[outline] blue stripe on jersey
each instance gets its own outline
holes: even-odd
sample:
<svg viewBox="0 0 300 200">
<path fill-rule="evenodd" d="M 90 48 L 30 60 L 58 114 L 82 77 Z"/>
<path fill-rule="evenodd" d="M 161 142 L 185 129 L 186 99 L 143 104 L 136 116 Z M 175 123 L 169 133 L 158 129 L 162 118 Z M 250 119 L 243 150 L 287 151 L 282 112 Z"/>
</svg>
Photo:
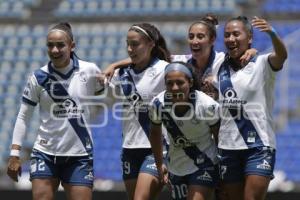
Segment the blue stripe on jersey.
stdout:
<svg viewBox="0 0 300 200">
<path fill-rule="evenodd" d="M 34 74 L 38 82 L 38 84 L 45 88 L 49 96 L 52 98 L 55 103 L 61 103 L 65 101 L 66 100 L 70 100 L 75 103 L 74 107 L 75 105 L 76 107 L 76 103 L 75 101 L 71 99 L 67 91 L 58 81 L 55 77 L 45 72 L 40 69 L 39 69 L 34 72 Z M 84 147 L 89 155 L 92 156 L 93 150 L 93 145 L 91 141 L 92 141 L 89 134 L 84 121 L 81 114 L 80 114 L 80 118 L 68 118 L 68 120 L 76 133 L 78 136 Z M 60 90 L 58 91 L 54 91 L 55 95 L 56 95 L 62 98 L 57 98 L 53 97 L 53 85 L 55 85 L 55 90 Z"/>
<path fill-rule="evenodd" d="M 143 100 L 137 90 L 134 82 L 132 77 L 131 76 L 129 70 L 131 69 L 127 68 L 121 68 L 119 71 L 119 75 L 121 82 L 121 86 L 124 94 L 129 102 L 132 103 L 133 107 L 138 109 L 138 112 L 134 114 L 136 114 L 139 122 L 142 128 L 146 134 L 149 139 L 149 130 L 150 120 L 148 114 L 148 109 L 145 105 L 141 105 L 143 104 Z"/>
<path fill-rule="evenodd" d="M 250 120 L 244 117 L 248 115 L 247 114 L 243 108 L 242 104 L 238 113 L 238 108 L 228 108 L 228 109 L 230 113 L 233 117 L 236 124 L 241 135 L 248 147 L 249 148 L 257 147 L 259 146 L 263 146 L 263 143 L 253 124 Z M 234 97 L 237 97 L 236 92 L 233 87 L 231 80 L 229 66 L 230 68 L 230 62 L 228 57 L 226 56 L 225 60 L 222 64 L 220 68 L 218 73 L 219 79 L 220 90 L 225 100 L 226 98 L 226 93 L 231 92 Z M 234 117 L 239 113 L 240 113 L 240 117 Z"/>
<path fill-rule="evenodd" d="M 162 121 L 168 132 L 171 136 L 172 137 L 175 144 L 187 144 L 182 147 L 182 148 L 187 156 L 191 159 L 192 159 L 195 165 L 199 168 L 204 168 L 213 165 L 213 163 L 211 159 L 204 153 L 194 144 L 193 144 L 189 141 L 178 127 L 176 123 L 169 112 L 167 111 L 168 109 L 164 106 L 162 106 L 162 105 L 158 98 L 157 97 L 154 101 L 154 105 L 158 108 L 157 110 L 161 112 L 162 120 Z M 157 113 L 158 117 L 161 113 Z"/>
<path fill-rule="evenodd" d="M 32 106 L 36 106 L 37 104 L 37 103 L 30 100 L 23 96 L 22 99 L 23 102 Z"/>
<path fill-rule="evenodd" d="M 214 50 L 215 49 L 212 49 L 209 57 L 208 62 L 204 69 L 202 76 L 204 76 L 204 77 L 207 76 L 212 73 L 212 66 L 215 59 L 216 53 Z M 196 61 L 193 57 L 191 58 L 187 61 L 187 63 L 192 64 L 195 68 L 196 66 Z M 200 77 L 200 79 L 201 81 L 202 77 Z"/>
</svg>

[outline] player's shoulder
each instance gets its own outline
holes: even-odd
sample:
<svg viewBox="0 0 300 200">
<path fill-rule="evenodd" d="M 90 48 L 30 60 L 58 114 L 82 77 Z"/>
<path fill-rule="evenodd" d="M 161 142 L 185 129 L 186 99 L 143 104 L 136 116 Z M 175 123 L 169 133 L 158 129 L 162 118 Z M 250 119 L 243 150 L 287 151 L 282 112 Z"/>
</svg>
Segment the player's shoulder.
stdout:
<svg viewBox="0 0 300 200">
<path fill-rule="evenodd" d="M 97 71 L 100 71 L 99 67 L 95 64 L 95 63 L 82 60 L 78 60 L 79 66 L 79 70 L 81 71 L 85 71 L 93 73 Z"/>
<path fill-rule="evenodd" d="M 164 70 L 162 69 L 166 68 L 164 67 L 169 64 L 167 61 L 158 59 L 154 65 L 152 66 L 155 68 Z"/>
<path fill-rule="evenodd" d="M 213 98 L 201 91 L 195 90 L 195 94 L 196 94 L 195 96 L 197 103 L 202 104 L 206 104 L 217 103 Z"/>
</svg>

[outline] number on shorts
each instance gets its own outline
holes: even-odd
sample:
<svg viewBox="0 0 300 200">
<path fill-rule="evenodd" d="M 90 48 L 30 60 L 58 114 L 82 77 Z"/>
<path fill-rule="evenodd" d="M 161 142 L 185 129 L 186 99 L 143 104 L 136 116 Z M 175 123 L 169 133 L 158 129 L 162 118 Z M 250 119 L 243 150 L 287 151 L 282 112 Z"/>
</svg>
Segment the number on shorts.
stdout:
<svg viewBox="0 0 300 200">
<path fill-rule="evenodd" d="M 39 160 L 38 167 L 38 171 L 45 171 L 45 161 L 41 160 Z"/>
<path fill-rule="evenodd" d="M 130 162 L 125 161 L 124 163 L 123 161 L 123 168 L 124 174 L 130 174 L 131 170 L 130 169 Z"/>
<path fill-rule="evenodd" d="M 171 185 L 172 187 L 172 197 L 175 199 L 179 198 L 180 199 L 185 198 L 187 195 L 187 186 L 186 184 L 182 184 L 180 185 Z"/>
</svg>

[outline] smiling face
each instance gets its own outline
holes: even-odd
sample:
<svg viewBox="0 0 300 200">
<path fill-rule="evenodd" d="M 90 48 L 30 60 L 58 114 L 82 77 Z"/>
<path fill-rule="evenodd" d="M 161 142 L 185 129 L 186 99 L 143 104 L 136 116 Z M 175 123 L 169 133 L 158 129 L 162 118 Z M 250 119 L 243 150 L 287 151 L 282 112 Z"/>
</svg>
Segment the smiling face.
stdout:
<svg viewBox="0 0 300 200">
<path fill-rule="evenodd" d="M 215 38 L 211 38 L 208 28 L 206 25 L 199 23 L 193 24 L 190 28 L 188 35 L 188 43 L 190 47 L 193 57 L 196 58 L 197 56 L 198 55 L 205 54 L 203 53 L 207 52 L 209 53 L 214 43 Z"/>
<path fill-rule="evenodd" d="M 190 89 L 192 86 L 192 82 L 183 72 L 177 71 L 169 71 L 165 77 L 166 92 L 170 95 L 167 96 L 171 97 L 171 101 L 174 103 L 179 102 L 188 102 L 189 95 L 190 93 Z"/>
<path fill-rule="evenodd" d="M 148 37 L 142 34 L 143 33 L 138 33 L 138 32 L 134 30 L 129 30 L 127 36 L 127 48 L 128 54 L 131 59 L 133 64 L 134 64 L 138 67 L 143 67 L 147 65 L 151 59 L 151 52 L 154 46 L 154 42 L 147 38 Z"/>
<path fill-rule="evenodd" d="M 224 34 L 224 42 L 227 49 L 230 57 L 237 61 L 239 61 L 239 59 L 244 53 L 250 47 L 252 42 L 252 38 L 251 34 L 247 30 L 243 22 L 237 20 L 233 20 L 233 21 L 228 22 L 225 27 Z"/>
<path fill-rule="evenodd" d="M 54 30 L 56 31 L 51 31 L 48 35 L 47 39 L 48 55 L 54 66 L 58 68 L 62 68 L 67 66 L 69 64 L 70 60 L 71 51 L 75 46 L 74 42 L 71 41 L 70 37 L 68 37 L 67 33 L 63 32 L 64 31 Z"/>
</svg>

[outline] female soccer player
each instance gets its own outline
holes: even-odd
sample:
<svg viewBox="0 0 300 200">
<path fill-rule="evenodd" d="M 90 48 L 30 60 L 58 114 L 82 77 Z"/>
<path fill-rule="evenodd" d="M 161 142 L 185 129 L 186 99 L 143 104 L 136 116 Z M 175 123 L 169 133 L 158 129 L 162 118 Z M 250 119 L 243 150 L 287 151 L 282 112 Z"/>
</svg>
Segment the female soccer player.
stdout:
<svg viewBox="0 0 300 200">
<path fill-rule="evenodd" d="M 211 78 L 212 69 L 219 65 L 223 62 L 225 53 L 221 52 L 214 51 L 214 46 L 217 35 L 216 31 L 216 27 L 218 24 L 218 20 L 215 15 L 208 14 L 200 20 L 191 24 L 188 31 L 188 36 L 187 41 L 190 47 L 191 54 L 187 55 L 172 55 L 171 58 L 172 62 L 176 61 L 180 61 L 190 63 L 195 67 L 195 72 L 198 78 L 193 81 L 197 81 L 200 89 L 215 99 L 219 98 L 218 97 L 218 92 L 211 83 L 212 76 Z M 131 63 L 131 59 L 125 59 L 120 61 L 113 63 L 106 69 L 105 68 L 104 72 L 107 76 L 111 76 L 116 68 L 120 68 L 121 66 L 125 66 Z M 245 54 L 240 58 L 242 63 L 247 63 L 251 57 L 255 56 L 257 51 L 254 49 L 250 49 L 243 53 Z"/>
<path fill-rule="evenodd" d="M 224 42 L 227 49 L 225 60 L 220 67 L 218 71 L 218 80 L 220 100 L 220 105 L 222 112 L 222 117 L 219 135 L 219 147 L 221 159 L 220 167 L 222 184 L 230 200 L 246 200 L 250 199 L 261 200 L 265 199 L 268 186 L 270 181 L 273 176 L 273 172 L 275 161 L 275 139 L 272 115 L 274 89 L 276 72 L 282 69 L 284 62 L 287 57 L 287 51 L 285 46 L 276 32 L 266 20 L 254 16 L 251 24 L 246 17 L 240 17 L 229 19 L 225 25 L 224 34 Z M 251 47 L 253 35 L 252 26 L 269 35 L 274 48 L 273 52 L 259 56 L 255 59 L 253 59 L 245 66 L 239 61 L 242 54 Z"/>
<path fill-rule="evenodd" d="M 30 179 L 32 183 L 33 200 L 43 199 L 52 200 L 60 183 L 65 189 L 68 199 L 75 200 L 92 200 L 93 174 L 93 147 L 91 133 L 87 124 L 89 121 L 89 107 L 82 104 L 85 100 L 87 96 L 93 96 L 102 89 L 94 75 L 101 72 L 96 65 L 92 63 L 83 61 L 78 59 L 74 52 L 75 45 L 71 28 L 70 23 L 59 23 L 50 29 L 47 36 L 48 55 L 50 59 L 49 63 L 41 68 L 35 71 L 29 78 L 22 97 L 22 102 L 13 133 L 12 143 L 10 157 L 8 163 L 7 173 L 14 181 L 18 181 L 18 176 L 21 172 L 20 152 L 25 134 L 35 107 L 39 105 L 41 122 L 31 155 L 30 167 Z"/>
<path fill-rule="evenodd" d="M 123 106 L 122 117 L 123 147 L 122 152 L 123 178 L 128 196 L 130 200 L 154 199 L 161 190 L 163 185 L 160 183 L 149 140 L 149 127 L 150 121 L 148 116 L 147 105 L 155 95 L 164 90 L 164 69 L 169 59 L 169 53 L 164 39 L 156 27 L 147 23 L 133 24 L 129 30 L 127 36 L 127 48 L 128 54 L 132 61 L 132 64 L 115 71 L 115 74 L 110 83 L 109 89 L 113 88 L 113 91 L 120 91 L 115 93 L 119 94 L 123 97 L 122 108 Z"/>
<path fill-rule="evenodd" d="M 167 65 L 165 69 L 165 80 L 166 90 L 162 92 L 153 99 L 149 111 L 152 124 L 150 130 L 150 139 L 161 181 L 167 184 L 169 179 L 172 187 L 172 198 L 177 200 L 182 199 L 204 200 L 212 198 L 215 185 L 218 179 L 217 155 L 217 149 L 214 141 L 212 137 L 213 132 L 217 133 L 219 128 L 218 103 L 204 93 L 196 90 L 197 84 L 191 68 L 186 63 L 180 62 L 174 62 Z M 162 124 L 167 130 L 170 140 L 170 145 L 168 153 L 168 168 L 163 164 L 162 137 Z"/>
</svg>

